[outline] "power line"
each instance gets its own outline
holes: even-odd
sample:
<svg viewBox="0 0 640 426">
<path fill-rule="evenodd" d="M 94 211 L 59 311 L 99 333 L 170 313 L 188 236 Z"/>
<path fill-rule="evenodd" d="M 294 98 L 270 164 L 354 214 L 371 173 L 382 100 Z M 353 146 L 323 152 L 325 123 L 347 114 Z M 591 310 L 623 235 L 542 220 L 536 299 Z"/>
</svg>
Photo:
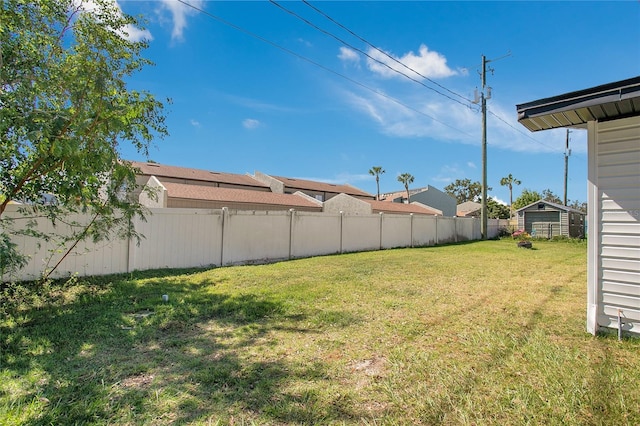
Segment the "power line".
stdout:
<svg viewBox="0 0 640 426">
<path fill-rule="evenodd" d="M 553 153 L 558 151 L 558 149 L 551 146 L 543 143 L 536 139 L 530 136 L 530 135 L 515 127 L 504 119 L 492 111 L 488 109 L 487 110 L 489 114 L 490 114 L 505 124 L 512 129 L 529 139 L 539 144 L 540 145 L 550 149 Z"/>
<path fill-rule="evenodd" d="M 302 0 L 302 2 L 326 18 L 355 37 L 380 53 L 384 55 L 398 64 L 409 70 L 435 85 L 460 98 L 471 103 L 473 101 L 451 90 L 430 78 L 422 74 L 416 70 L 400 61 L 396 58 L 390 55 L 353 31 L 330 16 L 318 8 L 309 3 L 307 0 Z"/>
<path fill-rule="evenodd" d="M 248 35 L 287 53 L 297 58 L 305 61 L 335 75 L 393 102 L 407 109 L 429 118 L 434 121 L 463 134 L 472 137 L 474 136 L 458 128 L 452 126 L 424 112 L 405 104 L 399 100 L 378 90 L 368 86 L 323 65 L 313 60 L 303 56 L 291 50 L 277 44 L 267 39 L 241 27 L 226 20 L 218 16 L 206 11 L 183 0 L 177 0 L 178 2 L 195 10 L 223 24 Z"/>
<path fill-rule="evenodd" d="M 473 109 L 471 106 L 449 96 L 400 71 L 386 63 L 372 56 L 366 52 L 354 46 L 337 36 L 319 27 L 293 11 L 283 6 L 274 0 L 268 0 L 274 5 L 289 14 L 297 18 L 313 28 L 333 38 L 339 42 L 352 49 L 359 52 L 368 58 L 396 73 L 418 84 L 468 108 Z M 386 53 L 380 49 L 365 41 L 368 44 L 378 51 L 421 77 L 433 82 L 433 80 L 429 79 Z M 471 103 L 471 101 L 456 93 L 449 90 L 434 82 L 437 85 Z M 358 38 L 362 39 L 356 35 Z"/>
</svg>

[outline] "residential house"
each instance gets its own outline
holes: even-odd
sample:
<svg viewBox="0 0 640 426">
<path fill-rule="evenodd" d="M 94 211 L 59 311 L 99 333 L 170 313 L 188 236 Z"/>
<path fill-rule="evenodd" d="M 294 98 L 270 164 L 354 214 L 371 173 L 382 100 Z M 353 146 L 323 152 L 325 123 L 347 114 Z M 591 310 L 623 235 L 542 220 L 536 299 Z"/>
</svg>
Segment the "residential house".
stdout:
<svg viewBox="0 0 640 426">
<path fill-rule="evenodd" d="M 322 202 L 326 201 L 340 194 L 344 194 L 361 199 L 375 199 L 375 196 L 350 185 L 342 184 L 334 184 L 295 178 L 290 178 L 279 176 L 272 176 L 256 171 L 252 177 L 256 180 L 268 186 L 272 192 L 277 193 L 291 194 L 297 192 L 302 192 Z"/>
<path fill-rule="evenodd" d="M 640 76 L 632 78 L 517 105 L 518 121 L 530 131 L 539 131 L 556 128 L 571 127 L 586 129 L 588 152 L 588 227 L 587 318 L 587 330 L 594 334 L 601 328 L 610 328 L 640 334 Z"/>
<path fill-rule="evenodd" d="M 441 211 L 443 216 L 447 216 L 451 217 L 456 216 L 456 199 L 432 186 L 428 185 L 427 187 L 418 188 L 409 190 L 409 200 L 407 200 L 407 191 L 399 191 L 391 193 L 381 194 L 381 200 L 387 202 L 399 203 L 418 202 L 435 210 Z"/>
<path fill-rule="evenodd" d="M 457 217 L 473 217 L 480 218 L 482 210 L 482 205 L 479 203 L 471 201 L 468 201 L 457 205 L 456 212 Z"/>
</svg>

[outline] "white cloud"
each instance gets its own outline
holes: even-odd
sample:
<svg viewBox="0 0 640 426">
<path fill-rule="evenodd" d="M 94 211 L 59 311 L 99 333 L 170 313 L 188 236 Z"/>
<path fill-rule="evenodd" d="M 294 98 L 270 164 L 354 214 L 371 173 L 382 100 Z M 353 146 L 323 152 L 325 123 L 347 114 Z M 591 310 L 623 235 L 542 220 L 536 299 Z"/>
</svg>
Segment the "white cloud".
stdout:
<svg viewBox="0 0 640 426">
<path fill-rule="evenodd" d="M 495 196 L 489 196 L 489 197 L 498 203 L 503 205 L 508 206 L 508 203 L 502 200 Z"/>
<path fill-rule="evenodd" d="M 370 118 L 382 133 L 390 136 L 404 138 L 422 138 L 442 142 L 476 145 L 481 145 L 481 115 L 475 106 L 471 108 L 451 101 L 443 97 L 431 95 L 426 100 L 423 92 L 404 96 L 400 103 L 382 95 L 366 91 L 358 92 L 348 91 L 342 93 L 342 99 L 355 110 Z M 563 152 L 564 146 L 565 129 L 559 129 L 538 133 L 531 133 L 517 122 L 517 118 L 512 106 L 505 108 L 493 100 L 488 106 L 487 123 L 487 142 L 489 147 L 518 152 Z M 571 146 L 574 153 L 586 152 L 586 133 L 577 131 L 571 134 Z"/>
<path fill-rule="evenodd" d="M 467 166 L 470 168 L 475 169 L 477 168 L 476 164 L 472 162 L 467 162 Z"/>
<path fill-rule="evenodd" d="M 122 30 L 119 30 L 115 32 L 125 39 L 132 42 L 136 42 L 144 40 L 154 40 L 149 30 L 138 28 L 128 23 Z M 91 0 L 74 0 L 73 4 L 85 13 L 94 13 L 99 14 L 99 10 L 102 6 Z M 122 16 L 122 9 L 116 0 L 112 0 L 112 4 L 115 9 L 118 16 Z"/>
<path fill-rule="evenodd" d="M 446 58 L 441 54 L 434 51 L 430 51 L 426 45 L 422 44 L 417 55 L 411 51 L 398 58 L 387 51 L 387 54 L 408 67 L 406 68 L 376 49 L 370 48 L 368 52 L 369 56 L 375 59 L 368 58 L 367 63 L 370 70 L 379 75 L 386 78 L 398 77 L 402 77 L 398 72 L 409 75 L 413 78 L 420 79 L 424 76 L 430 78 L 443 78 L 455 75 L 459 72 L 453 70 L 448 67 Z"/>
<path fill-rule="evenodd" d="M 248 118 L 244 120 L 243 120 L 242 124 L 244 128 L 249 129 L 254 129 L 258 128 L 261 124 L 259 120 L 253 119 Z"/>
<path fill-rule="evenodd" d="M 184 31 L 187 27 L 187 17 L 196 14 L 197 10 L 174 0 L 161 0 L 162 8 L 168 10 L 172 16 L 172 25 L 173 25 L 171 37 L 173 41 L 180 41 L 184 40 Z M 189 0 L 188 3 L 198 8 L 202 8 L 204 4 L 204 0 Z"/>
<path fill-rule="evenodd" d="M 360 58 L 359 54 L 355 51 L 349 48 L 345 47 L 340 47 L 340 52 L 338 56 L 338 58 L 342 61 L 346 63 L 357 64 L 359 64 Z"/>
<path fill-rule="evenodd" d="M 196 121 L 198 120 L 192 119 L 191 118 L 190 123 L 191 125 L 195 127 L 201 127 L 201 126 L 200 122 Z"/>
</svg>

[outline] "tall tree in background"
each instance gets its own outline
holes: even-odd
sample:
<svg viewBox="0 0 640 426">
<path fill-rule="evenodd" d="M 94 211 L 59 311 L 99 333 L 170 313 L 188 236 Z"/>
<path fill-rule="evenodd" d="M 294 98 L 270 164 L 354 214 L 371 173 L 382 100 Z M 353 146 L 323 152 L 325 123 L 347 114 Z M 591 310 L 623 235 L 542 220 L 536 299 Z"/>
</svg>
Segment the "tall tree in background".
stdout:
<svg viewBox="0 0 640 426">
<path fill-rule="evenodd" d="M 19 255 L 7 236 L 15 230 L 4 213 L 10 201 L 17 201 L 29 207 L 29 215 L 45 216 L 54 223 L 73 212 L 89 213 L 91 220 L 77 227 L 76 239 L 90 238 L 97 240 L 116 234 L 123 235 L 131 231 L 130 218 L 143 213 L 141 206 L 123 193 L 135 187 L 135 172 L 131 165 L 120 158 L 120 145 L 129 144 L 146 157 L 153 138 L 167 135 L 162 103 L 149 93 L 129 89 L 125 80 L 150 62 L 140 56 L 148 44 L 143 40 L 134 40 L 128 35 L 139 34 L 138 23 L 134 18 L 124 15 L 114 1 L 96 0 L 84 4 L 78 0 L 36 1 L 4 0 L 0 8 L 0 222 L 0 270 L 5 272 L 11 269 L 10 260 Z M 46 239 L 51 235 L 37 235 Z"/>
<path fill-rule="evenodd" d="M 517 210 L 528 205 L 536 202 L 543 199 L 542 195 L 536 191 L 530 190 L 525 188 L 522 192 L 520 196 L 513 202 L 513 209 Z"/>
<path fill-rule="evenodd" d="M 510 192 L 510 202 L 509 206 L 510 210 L 510 218 L 513 218 L 513 199 L 512 195 L 513 185 L 520 185 L 521 181 L 513 177 L 511 173 L 507 177 L 503 177 L 500 181 L 500 185 L 503 186 L 507 186 Z"/>
<path fill-rule="evenodd" d="M 465 179 L 458 179 L 454 182 L 444 187 L 445 192 L 455 198 L 456 198 L 457 204 L 461 204 L 468 201 L 477 201 L 480 199 L 482 192 L 482 187 L 481 183 L 477 181 L 473 182 L 467 178 Z M 486 191 L 491 191 L 492 187 L 488 187 Z"/>
<path fill-rule="evenodd" d="M 414 180 L 414 176 L 408 173 L 404 173 L 400 175 L 397 178 L 399 182 L 401 182 L 404 186 L 406 191 L 407 197 L 407 203 L 409 203 L 409 186 Z"/>
<path fill-rule="evenodd" d="M 377 198 L 376 198 L 379 202 L 380 198 L 379 179 L 380 175 L 385 173 L 385 170 L 380 166 L 373 166 L 369 171 L 369 175 L 375 176 L 377 187 Z"/>
</svg>

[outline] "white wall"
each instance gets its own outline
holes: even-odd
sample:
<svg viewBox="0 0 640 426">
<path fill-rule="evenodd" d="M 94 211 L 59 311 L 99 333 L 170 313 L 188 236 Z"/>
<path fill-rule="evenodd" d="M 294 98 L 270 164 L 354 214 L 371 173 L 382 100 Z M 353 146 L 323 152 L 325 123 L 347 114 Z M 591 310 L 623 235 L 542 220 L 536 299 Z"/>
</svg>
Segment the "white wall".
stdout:
<svg viewBox="0 0 640 426">
<path fill-rule="evenodd" d="M 600 123 L 590 122 L 588 126 L 589 171 L 588 200 L 589 211 L 588 270 L 587 330 L 595 334 L 600 327 L 618 328 L 618 312 L 621 317 L 623 330 L 640 334 L 640 116 Z"/>
<path fill-rule="evenodd" d="M 353 215 L 290 211 L 239 211 L 224 209 L 151 209 L 147 221 L 135 220 L 132 225 L 144 237 L 138 246 L 135 241 L 120 240 L 96 243 L 86 242 L 77 245 L 56 271 L 54 278 L 72 275 L 99 275 L 130 272 L 135 270 L 216 266 L 244 263 L 259 263 L 276 260 L 398 247 L 424 246 L 476 239 L 480 239 L 480 224 L 478 219 L 384 214 Z M 30 258 L 28 265 L 14 277 L 2 276 L 2 280 L 20 280 L 37 279 L 47 267 L 51 268 L 70 246 L 60 247 L 51 242 L 39 241 L 33 237 L 21 236 L 13 239 L 21 252 Z M 44 232 L 70 233 L 69 229 L 61 224 L 54 228 L 47 220 L 39 219 L 37 229 Z M 19 219 L 18 206 L 9 205 L 3 216 L 16 218 L 15 227 L 24 226 L 25 219 Z M 496 236 L 499 228 L 497 220 L 489 220 L 489 237 Z M 69 218 L 87 224 L 90 216 L 79 216 Z M 502 221 L 501 226 L 506 226 L 507 221 Z"/>
</svg>

